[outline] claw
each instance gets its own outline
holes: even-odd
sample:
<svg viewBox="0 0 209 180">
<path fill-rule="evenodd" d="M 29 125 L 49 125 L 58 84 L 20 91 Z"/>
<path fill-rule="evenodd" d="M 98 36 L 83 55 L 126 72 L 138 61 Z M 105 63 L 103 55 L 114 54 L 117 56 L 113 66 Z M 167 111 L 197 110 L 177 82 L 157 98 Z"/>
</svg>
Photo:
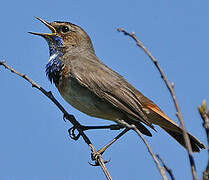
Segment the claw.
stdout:
<svg viewBox="0 0 209 180">
<path fill-rule="evenodd" d="M 98 152 L 93 153 L 92 151 L 91 156 L 92 161 L 96 162 L 93 164 L 89 162 L 88 163 L 92 166 L 100 166 L 99 161 L 98 163 L 98 159 L 101 154 Z M 104 160 L 104 164 L 109 163 L 111 159 L 107 160 Z"/>
<path fill-rule="evenodd" d="M 89 165 L 94 166 L 99 166 L 98 160 L 97 162 L 93 163 L 95 164 L 89 162 L 88 161 Z"/>
<path fill-rule="evenodd" d="M 78 130 L 74 127 L 75 126 L 71 127 L 68 131 L 70 138 L 76 141 L 77 140 L 79 139 L 80 135 L 79 131 L 77 135 L 75 132 L 75 130 Z"/>
<path fill-rule="evenodd" d="M 71 119 L 74 120 L 75 119 L 74 115 L 70 114 L 63 114 L 63 119 L 66 123 L 66 119 L 70 121 Z"/>
<path fill-rule="evenodd" d="M 89 162 L 88 162 L 90 165 L 95 167 L 96 166 L 100 166 L 100 165 L 97 160 L 94 164 Z M 109 163 L 111 161 L 109 160 L 104 160 L 104 164 Z"/>
<path fill-rule="evenodd" d="M 66 118 L 64 114 L 63 117 L 64 122 L 66 122 Z"/>
</svg>

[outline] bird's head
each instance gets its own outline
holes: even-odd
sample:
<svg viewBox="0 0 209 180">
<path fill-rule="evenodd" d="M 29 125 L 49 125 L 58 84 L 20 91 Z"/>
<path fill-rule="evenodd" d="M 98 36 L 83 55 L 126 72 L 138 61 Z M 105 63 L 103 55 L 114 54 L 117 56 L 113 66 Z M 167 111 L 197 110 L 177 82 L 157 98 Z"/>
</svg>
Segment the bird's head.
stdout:
<svg viewBox="0 0 209 180">
<path fill-rule="evenodd" d="M 67 22 L 55 21 L 50 23 L 40 18 L 36 17 L 39 21 L 40 21 L 51 30 L 51 33 L 43 33 L 29 32 L 29 33 L 43 37 L 47 42 L 49 46 L 50 51 L 50 55 L 51 55 L 58 51 L 59 52 L 71 52 L 73 53 L 85 51 L 94 51 L 92 43 L 89 37 L 85 31 L 80 27 L 74 24 Z"/>
</svg>

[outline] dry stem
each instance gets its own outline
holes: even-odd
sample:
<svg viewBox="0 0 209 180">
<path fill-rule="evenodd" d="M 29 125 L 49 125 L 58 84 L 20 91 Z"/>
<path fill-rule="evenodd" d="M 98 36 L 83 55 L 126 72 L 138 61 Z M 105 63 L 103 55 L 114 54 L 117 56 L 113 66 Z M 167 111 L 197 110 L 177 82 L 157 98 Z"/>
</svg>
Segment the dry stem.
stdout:
<svg viewBox="0 0 209 180">
<path fill-rule="evenodd" d="M 188 155 L 190 162 L 192 172 L 193 180 L 197 180 L 197 176 L 195 166 L 194 160 L 192 154 L 192 150 L 190 140 L 186 130 L 185 126 L 180 109 L 180 108 L 177 101 L 174 89 L 174 85 L 169 82 L 162 69 L 159 65 L 157 60 L 152 55 L 148 50 L 137 38 L 135 34 L 136 33 L 130 33 L 125 30 L 121 28 L 118 28 L 117 30 L 124 33 L 124 35 L 126 35 L 130 37 L 136 42 L 137 46 L 138 46 L 147 54 L 154 64 L 158 70 L 168 89 L 171 95 L 177 112 L 176 114 L 181 126 L 183 130 L 183 135 L 185 142 L 186 147 L 188 154 Z"/>
<path fill-rule="evenodd" d="M 198 109 L 200 114 L 203 121 L 203 126 L 205 129 L 208 142 L 208 147 L 209 145 L 209 110 L 207 110 L 207 105 L 205 100 L 203 100 L 201 106 L 198 106 Z M 205 170 L 204 169 L 202 180 L 208 180 L 209 178 L 209 160 L 208 158 L 208 163 Z M 208 150 L 208 155 L 209 153 L 209 148 Z"/>
<path fill-rule="evenodd" d="M 81 124 L 76 120 L 74 116 L 68 113 L 64 108 L 55 98 L 51 92 L 52 91 L 47 92 L 45 89 L 40 86 L 34 81 L 24 74 L 20 73 L 11 67 L 7 65 L 5 61 L 0 61 L 0 67 L 1 65 L 3 66 L 7 69 L 11 71 L 13 73 L 23 78 L 31 84 L 32 86 L 33 87 L 39 90 L 53 102 L 60 110 L 64 115 L 64 117 L 72 123 L 84 140 L 87 143 L 93 154 L 96 154 L 97 151 L 95 149 L 90 140 L 83 131 L 81 127 Z M 112 179 L 106 167 L 101 155 L 98 155 L 94 160 L 95 160 L 95 164 L 98 164 L 102 169 L 105 175 L 108 180 L 112 180 Z"/>
</svg>

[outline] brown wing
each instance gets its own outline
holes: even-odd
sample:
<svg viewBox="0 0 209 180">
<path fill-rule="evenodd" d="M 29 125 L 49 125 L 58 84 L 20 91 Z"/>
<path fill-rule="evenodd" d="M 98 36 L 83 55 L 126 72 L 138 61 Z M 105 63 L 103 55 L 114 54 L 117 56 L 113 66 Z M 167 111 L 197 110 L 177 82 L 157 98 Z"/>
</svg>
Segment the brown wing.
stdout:
<svg viewBox="0 0 209 180">
<path fill-rule="evenodd" d="M 121 111 L 125 112 L 126 115 L 133 120 L 142 122 L 154 129 L 151 123 L 158 125 L 162 128 L 181 144 L 185 147 L 182 130 L 178 125 L 164 114 L 157 105 L 156 105 L 150 100 L 144 96 L 132 86 L 122 77 L 118 74 L 103 64 L 99 61 L 92 61 L 89 59 L 82 58 L 78 61 L 71 61 L 71 73 L 77 80 L 81 85 L 87 87 L 91 91 L 95 93 L 98 97 L 102 98 L 110 103 L 116 107 Z M 197 139 L 195 137 L 188 133 L 191 141 L 193 151 L 199 152 L 199 148 L 205 148 L 204 144 L 203 144 Z"/>
<path fill-rule="evenodd" d="M 147 118 L 145 113 L 144 113 L 142 105 L 137 97 L 133 91 L 133 87 L 121 76 L 103 64 L 99 61 L 91 61 L 90 59 L 82 58 L 79 60 L 74 60 L 70 62 L 72 77 L 76 78 L 79 83 L 83 86 L 87 87 L 91 91 L 101 98 L 102 98 L 118 108 L 118 110 L 125 112 L 127 116 L 136 121 L 140 121 L 144 123 L 150 127 L 154 129 L 154 128 Z"/>
</svg>

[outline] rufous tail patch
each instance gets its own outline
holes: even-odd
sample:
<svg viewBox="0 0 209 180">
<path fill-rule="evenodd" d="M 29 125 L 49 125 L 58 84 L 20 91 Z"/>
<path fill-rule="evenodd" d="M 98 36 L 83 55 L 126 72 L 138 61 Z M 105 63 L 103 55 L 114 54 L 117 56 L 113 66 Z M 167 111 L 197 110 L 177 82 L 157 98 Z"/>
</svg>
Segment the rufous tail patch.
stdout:
<svg viewBox="0 0 209 180">
<path fill-rule="evenodd" d="M 172 120 L 159 109 L 156 105 L 152 104 L 147 104 L 146 107 L 147 108 L 153 111 L 168 121 L 173 124 L 177 126 L 179 125 Z"/>
</svg>

